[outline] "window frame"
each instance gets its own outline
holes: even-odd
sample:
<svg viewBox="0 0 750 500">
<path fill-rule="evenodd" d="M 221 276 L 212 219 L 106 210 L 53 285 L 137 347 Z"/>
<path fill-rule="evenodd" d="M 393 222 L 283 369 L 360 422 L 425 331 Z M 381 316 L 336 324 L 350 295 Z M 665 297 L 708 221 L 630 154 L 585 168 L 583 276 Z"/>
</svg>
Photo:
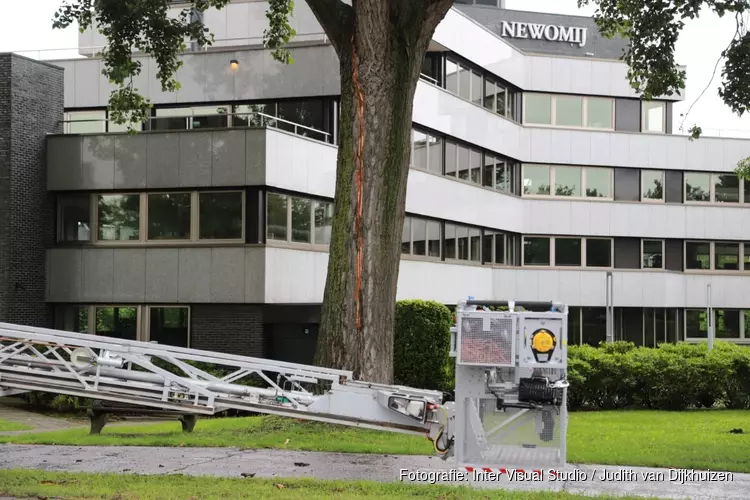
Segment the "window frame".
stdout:
<svg viewBox="0 0 750 500">
<path fill-rule="evenodd" d="M 649 101 L 641 100 L 641 125 L 640 129 L 641 133 L 654 134 L 666 134 L 667 112 L 667 101 L 655 100 Z M 647 103 L 655 103 L 659 104 L 662 109 L 662 122 L 660 131 L 652 131 L 646 129 Z"/>
<path fill-rule="evenodd" d="M 666 177 L 666 170 L 662 169 L 642 168 L 639 173 L 639 178 L 640 190 L 639 197 L 641 203 L 662 204 L 666 204 L 666 193 L 665 189 Z M 650 198 L 645 198 L 644 172 L 660 172 L 662 181 L 662 195 L 660 199 Z M 683 198 L 684 200 L 684 193 Z"/>
<path fill-rule="evenodd" d="M 656 238 L 641 238 L 640 250 L 640 262 L 642 270 L 651 271 L 666 271 L 666 258 L 665 254 L 666 248 L 666 243 L 664 239 Z M 656 241 L 661 243 L 661 248 L 662 262 L 660 268 L 652 267 L 653 268 L 645 267 L 644 268 L 645 249 L 645 242 L 647 241 L 652 242 Z"/>
<path fill-rule="evenodd" d="M 286 240 L 268 238 L 268 204 L 267 199 L 264 205 L 264 209 L 263 218 L 265 230 L 263 236 L 265 244 L 269 246 L 295 246 L 293 247 L 328 249 L 330 244 L 316 243 L 315 232 L 315 203 L 317 202 L 333 204 L 333 201 L 317 197 L 301 196 L 288 193 L 273 191 L 267 191 L 265 195 L 271 194 L 286 197 Z M 304 242 L 292 241 L 292 198 L 296 198 L 306 200 L 310 202 L 310 242 Z"/>
<path fill-rule="evenodd" d="M 69 303 L 57 305 L 54 310 L 54 318 L 55 326 L 58 327 L 58 311 L 68 308 L 83 309 L 87 309 L 87 325 L 85 334 L 107 338 L 114 338 L 103 335 L 96 335 L 96 310 L 99 308 L 136 308 L 136 340 L 143 342 L 151 342 L 150 321 L 151 308 L 156 308 L 187 309 L 188 313 L 187 320 L 187 348 L 191 348 L 192 326 L 192 306 L 183 304 L 158 303 L 148 304 L 127 304 L 115 303 L 111 304 Z"/>
<path fill-rule="evenodd" d="M 710 308 L 712 318 L 710 323 L 715 329 L 717 322 L 717 311 L 738 311 L 740 315 L 739 328 L 740 326 L 739 336 L 735 338 L 717 337 L 714 330 L 714 338 L 717 340 L 739 343 L 746 343 L 750 338 L 750 328 L 746 328 L 745 317 L 746 313 L 750 313 L 750 309 L 725 307 L 715 308 Z M 682 332 L 684 341 L 690 343 L 701 342 L 705 342 L 708 338 L 700 337 L 688 337 L 687 320 L 687 315 L 688 311 L 694 311 L 707 312 L 705 308 L 685 307 L 682 312 L 683 318 L 683 325 Z"/>
<path fill-rule="evenodd" d="M 685 170 L 683 173 L 682 191 L 683 203 L 687 205 L 695 205 L 699 206 L 714 205 L 724 207 L 741 207 L 750 203 L 750 199 L 746 199 L 745 192 L 745 182 L 750 184 L 750 180 L 748 181 L 738 176 L 733 172 L 712 172 Z M 709 181 L 709 201 L 703 201 L 687 200 L 687 174 L 697 174 L 708 175 Z M 732 202 L 718 201 L 716 195 L 716 183 L 719 177 L 725 175 L 732 175 L 738 178 L 738 202 Z"/>
<path fill-rule="evenodd" d="M 446 262 L 455 264 L 461 262 L 474 266 L 483 265 L 483 251 L 482 247 L 485 228 L 459 223 L 446 221 L 441 224 L 441 259 Z M 456 230 L 453 239 L 455 243 L 455 257 L 447 257 L 445 251 L 447 239 L 446 234 L 446 225 L 454 226 Z M 467 230 L 466 239 L 467 237 L 467 259 L 460 258 L 458 229 L 465 229 Z M 471 230 L 479 230 L 479 260 L 472 260 L 472 245 L 471 241 L 472 237 Z M 421 259 L 424 256 L 415 256 Z M 429 260 L 435 260 L 434 257 Z"/>
<path fill-rule="evenodd" d="M 611 132 L 615 130 L 616 118 L 616 114 L 615 98 L 604 96 L 589 96 L 577 94 L 558 94 L 546 92 L 523 92 L 522 103 L 522 126 L 545 128 L 580 130 L 607 131 Z M 581 98 L 582 102 L 581 111 L 581 126 L 557 125 L 557 107 L 556 105 L 558 97 L 572 97 Z M 551 108 L 550 112 L 551 120 L 551 124 L 545 124 L 529 123 L 526 118 L 527 104 L 527 96 L 530 94 L 540 94 L 550 96 L 550 102 Z M 588 123 L 588 99 L 609 100 L 611 105 L 611 127 L 589 127 L 585 125 Z"/>
<path fill-rule="evenodd" d="M 614 201 L 614 169 L 611 167 L 605 167 L 582 165 L 567 165 L 534 163 L 528 162 L 526 163 L 521 163 L 521 183 L 522 185 L 521 196 L 525 198 L 540 199 L 575 200 L 603 202 L 609 202 Z M 525 194 L 524 186 L 526 166 L 543 166 L 549 168 L 550 194 Z M 556 193 L 556 172 L 558 167 L 567 168 L 571 167 L 580 169 L 580 196 L 569 196 L 553 194 Z M 601 169 L 609 172 L 609 196 L 605 197 L 598 197 L 588 196 L 586 192 L 588 185 L 588 175 L 589 169 Z"/>
<path fill-rule="evenodd" d="M 186 190 L 182 189 L 143 191 L 126 191 L 120 192 L 100 191 L 82 194 L 88 197 L 90 224 L 90 240 L 65 241 L 60 239 L 60 232 L 62 220 L 58 209 L 55 240 L 62 246 L 83 246 L 88 245 L 112 247 L 143 246 L 181 246 L 234 244 L 245 243 L 247 227 L 247 194 L 245 189 L 217 189 L 213 188 L 204 190 Z M 149 219 L 148 202 L 149 195 L 172 194 L 183 193 L 190 194 L 190 239 L 148 239 L 148 223 Z M 237 193 L 241 195 L 241 238 L 223 239 L 200 238 L 200 194 Z M 112 195 L 139 196 L 139 219 L 138 224 L 139 238 L 132 240 L 108 240 L 100 239 L 98 233 L 100 224 L 99 215 L 99 197 Z M 75 192 L 59 194 L 55 201 L 55 206 L 59 209 L 61 200 L 80 194 Z"/>
<path fill-rule="evenodd" d="M 438 261 L 442 260 L 443 254 L 443 226 L 440 222 L 430 218 L 410 215 L 406 214 L 404 223 L 409 223 L 409 252 L 401 252 L 400 255 L 409 259 L 419 260 Z M 425 225 L 425 255 L 418 255 L 414 254 L 414 225 L 412 221 L 416 219 L 424 221 Z M 430 240 L 429 235 L 429 222 L 438 222 L 440 247 L 439 250 L 440 255 L 438 257 L 429 255 L 429 244 Z"/>
</svg>

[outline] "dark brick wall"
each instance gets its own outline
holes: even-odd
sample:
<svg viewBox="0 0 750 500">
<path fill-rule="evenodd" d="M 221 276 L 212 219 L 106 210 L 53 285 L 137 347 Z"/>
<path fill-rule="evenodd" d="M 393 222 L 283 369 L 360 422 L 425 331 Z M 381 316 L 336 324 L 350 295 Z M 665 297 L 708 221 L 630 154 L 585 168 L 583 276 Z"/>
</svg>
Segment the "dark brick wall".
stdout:
<svg viewBox="0 0 750 500">
<path fill-rule="evenodd" d="M 46 134 L 60 133 L 64 107 L 63 70 L 58 67 L 10 54 L 0 54 L 0 320 L 16 323 L 39 326 L 52 326 L 52 311 L 45 301 L 45 250 L 54 243 L 54 211 L 53 198 L 46 188 Z"/>
<path fill-rule="evenodd" d="M 257 357 L 263 357 L 265 350 L 263 330 L 263 316 L 261 307 L 252 305 L 195 304 L 191 306 L 191 347 L 198 349 L 209 350 L 233 354 Z"/>
</svg>

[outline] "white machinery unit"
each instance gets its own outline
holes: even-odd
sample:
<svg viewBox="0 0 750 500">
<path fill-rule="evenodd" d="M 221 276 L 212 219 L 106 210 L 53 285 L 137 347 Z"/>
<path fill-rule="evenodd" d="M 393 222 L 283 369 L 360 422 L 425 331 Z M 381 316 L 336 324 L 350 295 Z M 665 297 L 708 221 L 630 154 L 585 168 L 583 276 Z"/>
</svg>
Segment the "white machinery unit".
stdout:
<svg viewBox="0 0 750 500">
<path fill-rule="evenodd" d="M 544 312 L 517 312 L 515 306 L 532 304 L 465 301 L 458 304 L 457 325 L 452 334 L 451 356 L 456 356 L 455 402 L 444 403 L 442 392 L 352 380 L 352 372 L 291 363 L 70 332 L 0 323 L 0 397 L 34 390 L 69 395 L 190 415 L 210 415 L 232 409 L 426 436 L 432 442 L 436 453 L 445 459 L 455 453 L 460 466 L 499 466 L 565 464 L 567 329 L 567 307 L 548 303 Z M 510 311 L 498 312 L 477 309 L 477 305 L 508 305 Z M 223 370 L 221 378 L 197 367 L 198 362 Z"/>
<path fill-rule="evenodd" d="M 458 303 L 455 328 L 453 332 L 451 355 L 456 357 L 455 406 L 455 454 L 459 465 L 481 466 L 485 464 L 501 466 L 564 466 L 566 459 L 567 397 L 567 306 L 554 303 L 477 301 L 469 300 Z M 506 309 L 491 312 L 490 307 Z"/>
</svg>

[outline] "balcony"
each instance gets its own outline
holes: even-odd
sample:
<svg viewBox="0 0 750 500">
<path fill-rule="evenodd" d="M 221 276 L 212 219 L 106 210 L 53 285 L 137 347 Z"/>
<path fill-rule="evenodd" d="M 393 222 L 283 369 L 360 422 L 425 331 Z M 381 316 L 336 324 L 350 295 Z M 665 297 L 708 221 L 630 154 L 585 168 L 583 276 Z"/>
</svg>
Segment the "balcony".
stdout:
<svg viewBox="0 0 750 500">
<path fill-rule="evenodd" d="M 191 187 L 195 188 L 264 185 L 277 186 L 283 181 L 285 189 L 295 189 L 313 194 L 328 193 L 328 184 L 333 185 L 335 177 L 336 147 L 315 137 L 331 140 L 328 133 L 261 113 L 215 116 L 211 120 L 242 120 L 243 126 L 219 127 L 220 123 L 208 123 L 208 128 L 195 128 L 191 130 L 168 130 L 146 131 L 133 135 L 125 133 L 105 133 L 53 135 L 48 138 L 48 190 L 55 191 L 146 189 Z M 153 118 L 150 122 L 158 120 L 185 120 L 196 117 L 172 117 L 166 118 Z M 91 124 L 102 127 L 96 120 L 87 120 Z"/>
</svg>

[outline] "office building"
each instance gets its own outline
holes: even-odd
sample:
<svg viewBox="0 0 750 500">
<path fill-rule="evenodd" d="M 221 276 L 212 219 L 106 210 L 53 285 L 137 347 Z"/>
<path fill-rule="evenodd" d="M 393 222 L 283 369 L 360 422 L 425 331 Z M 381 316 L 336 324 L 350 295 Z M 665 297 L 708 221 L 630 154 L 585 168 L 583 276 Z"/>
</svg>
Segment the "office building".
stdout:
<svg viewBox="0 0 750 500">
<path fill-rule="evenodd" d="M 618 60 L 627 41 L 601 37 L 590 18 L 505 10 L 496 0 L 458 2 L 436 29 L 414 100 L 413 151 L 409 179 L 398 296 L 452 303 L 468 296 L 497 299 L 560 300 L 570 304 L 570 342 L 596 344 L 608 335 L 645 345 L 705 338 L 708 285 L 719 338 L 741 342 L 750 339 L 750 184 L 732 174 L 738 160 L 750 155 L 750 140 L 708 137 L 693 141 L 676 133 L 672 107 L 681 95 L 641 101 L 628 84 L 626 64 Z M 28 321 L 46 321 L 65 329 L 299 361 L 312 360 L 327 267 L 337 151 L 339 77 L 336 54 L 304 1 L 295 5 L 294 65 L 275 63 L 260 41 L 267 2 L 234 1 L 223 10 L 205 12 L 205 21 L 218 40 L 210 49 L 190 45 L 177 78 L 182 85 L 178 92 L 162 93 L 153 60 L 139 56 L 144 68 L 134 83 L 155 105 L 150 120 L 136 136 L 106 119 L 110 88 L 94 51 L 105 39 L 91 30 L 81 34 L 79 58 L 34 63 L 14 55 L 10 59 L 52 74 L 49 113 L 59 113 L 60 125 L 49 124 L 46 138 L 34 137 L 46 158 L 38 165 L 47 190 L 41 194 L 52 206 L 47 224 L 28 228 L 49 236 L 29 238 L 29 246 L 45 249 L 45 259 L 2 260 L 4 271 L 20 275 L 1 292 L 15 301 L 39 299 L 25 291 L 24 276 L 43 286 L 47 312 L 8 317 Z M 25 245 L 26 228 L 14 224 L 12 234 Z M 21 215 L 39 205 L 21 196 Z"/>
</svg>

